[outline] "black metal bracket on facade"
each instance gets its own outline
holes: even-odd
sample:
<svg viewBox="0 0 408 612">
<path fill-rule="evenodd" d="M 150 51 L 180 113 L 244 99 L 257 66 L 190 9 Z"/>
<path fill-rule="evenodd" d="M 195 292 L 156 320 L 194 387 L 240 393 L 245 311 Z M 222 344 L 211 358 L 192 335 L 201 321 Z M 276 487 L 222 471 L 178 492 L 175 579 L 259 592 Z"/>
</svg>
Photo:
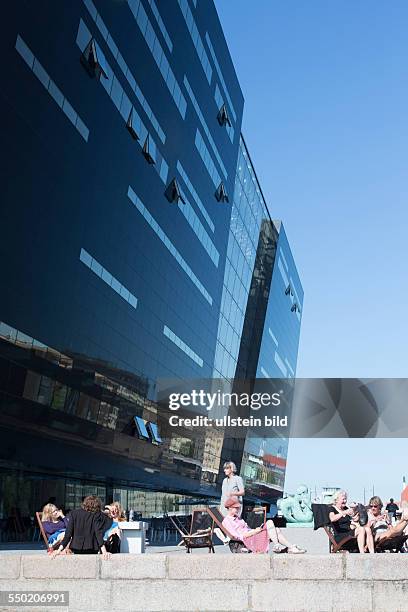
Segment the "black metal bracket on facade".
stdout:
<svg viewBox="0 0 408 612">
<path fill-rule="evenodd" d="M 219 110 L 218 114 L 217 115 L 217 119 L 220 126 L 227 126 L 231 127 L 231 123 L 225 104 L 223 104 Z"/>
<path fill-rule="evenodd" d="M 153 157 L 150 152 L 150 140 L 149 133 L 146 137 L 142 150 L 142 153 L 145 158 L 149 164 L 154 165 L 155 161 Z"/>
<path fill-rule="evenodd" d="M 134 140 L 139 140 L 139 136 L 134 128 L 133 121 L 133 112 L 134 114 L 133 107 L 132 108 L 130 112 L 126 125 L 126 127 L 129 132 Z"/>
<path fill-rule="evenodd" d="M 96 77 L 99 78 L 102 76 L 107 79 L 108 75 L 105 67 L 103 66 L 102 53 L 99 49 L 97 43 L 92 37 L 88 44 L 85 48 L 81 56 L 81 62 L 84 67 L 92 78 Z"/>
<path fill-rule="evenodd" d="M 229 198 L 224 185 L 222 181 L 215 192 L 215 196 L 218 202 L 229 202 Z"/>
<path fill-rule="evenodd" d="M 178 204 L 180 202 L 184 204 L 186 203 L 181 193 L 177 180 L 174 177 L 167 187 L 164 193 L 167 199 L 170 203 L 174 202 Z"/>
</svg>

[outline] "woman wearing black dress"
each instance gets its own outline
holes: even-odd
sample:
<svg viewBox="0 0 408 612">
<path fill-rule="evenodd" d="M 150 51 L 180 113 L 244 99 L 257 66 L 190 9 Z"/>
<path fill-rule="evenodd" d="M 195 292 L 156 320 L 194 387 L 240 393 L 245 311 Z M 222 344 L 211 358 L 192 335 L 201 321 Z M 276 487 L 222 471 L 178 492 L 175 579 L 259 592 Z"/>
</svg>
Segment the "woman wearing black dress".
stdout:
<svg viewBox="0 0 408 612">
<path fill-rule="evenodd" d="M 344 537 L 349 536 L 356 537 L 358 548 L 360 553 L 364 553 L 366 545 L 369 552 L 374 554 L 374 541 L 372 531 L 370 525 L 362 526 L 353 522 L 351 517 L 354 517 L 356 510 L 352 508 L 347 508 L 347 493 L 344 491 L 339 491 L 335 496 L 333 506 L 329 506 L 329 516 L 334 532 L 334 537 L 337 543 L 341 541 Z"/>
</svg>

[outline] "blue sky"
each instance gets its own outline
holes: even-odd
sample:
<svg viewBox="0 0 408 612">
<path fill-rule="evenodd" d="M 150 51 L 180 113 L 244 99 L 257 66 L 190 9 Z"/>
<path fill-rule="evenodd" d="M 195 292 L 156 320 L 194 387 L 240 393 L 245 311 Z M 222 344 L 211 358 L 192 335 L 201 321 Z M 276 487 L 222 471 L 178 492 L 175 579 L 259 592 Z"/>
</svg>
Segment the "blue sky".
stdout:
<svg viewBox="0 0 408 612">
<path fill-rule="evenodd" d="M 301 377 L 407 377 L 408 237 L 408 40 L 406 32 L 408 2 L 397 0 L 392 2 L 359 0 L 297 2 L 277 0 L 216 0 L 216 5 L 245 99 L 243 132 L 273 217 L 283 219 L 305 292 L 302 327 L 297 374 Z M 355 498 L 364 485 L 372 487 L 370 472 L 375 472 L 379 494 L 398 496 L 402 474 L 408 471 L 407 441 L 291 441 L 286 488 L 292 489 L 310 473 L 318 474 L 317 488 L 325 484 L 349 486 Z M 356 460 L 380 456 L 383 467 L 368 470 L 368 461 L 355 471 Z M 328 452 L 344 459 L 326 462 Z"/>
</svg>

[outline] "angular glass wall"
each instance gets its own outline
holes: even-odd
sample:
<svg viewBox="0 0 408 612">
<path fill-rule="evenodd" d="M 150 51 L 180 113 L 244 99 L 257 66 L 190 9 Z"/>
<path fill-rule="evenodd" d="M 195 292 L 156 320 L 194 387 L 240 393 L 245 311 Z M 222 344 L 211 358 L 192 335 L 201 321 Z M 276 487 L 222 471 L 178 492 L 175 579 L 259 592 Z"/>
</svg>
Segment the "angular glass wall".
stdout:
<svg viewBox="0 0 408 612">
<path fill-rule="evenodd" d="M 232 385 L 234 380 L 250 380 L 256 378 L 287 378 L 295 375 L 303 298 L 303 291 L 282 223 L 272 221 L 260 188 L 244 141 L 241 137 L 228 247 L 214 369 L 214 376 L 224 377 Z M 236 462 L 246 483 L 246 492 L 249 497 L 266 501 L 273 501 L 283 489 L 287 454 L 287 439 L 277 437 L 259 438 L 250 430 L 244 440 L 234 436 L 234 430 L 226 429 L 221 459 Z"/>
</svg>

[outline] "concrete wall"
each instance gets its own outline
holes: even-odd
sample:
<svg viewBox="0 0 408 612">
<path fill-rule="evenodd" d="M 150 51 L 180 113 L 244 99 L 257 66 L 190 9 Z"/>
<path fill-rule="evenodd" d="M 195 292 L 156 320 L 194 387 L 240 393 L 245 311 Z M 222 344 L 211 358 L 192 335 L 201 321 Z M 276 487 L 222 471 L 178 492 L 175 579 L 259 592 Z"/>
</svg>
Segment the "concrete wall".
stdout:
<svg viewBox="0 0 408 612">
<path fill-rule="evenodd" d="M 70 594 L 70 611 L 117 611 L 142 610 L 163 612 L 168 610 L 229 611 L 335 611 L 408 611 L 408 555 L 396 554 L 369 555 L 345 554 L 313 556 L 268 555 L 198 555 L 200 554 L 117 555 L 107 562 L 95 556 L 60 557 L 54 560 L 38 555 L 0 555 L 0 590 L 28 591 L 49 590 L 68 590 Z M 62 611 L 67 608 L 24 607 L 20 610 Z M 0 606 L 0 611 L 14 609 Z"/>
</svg>

